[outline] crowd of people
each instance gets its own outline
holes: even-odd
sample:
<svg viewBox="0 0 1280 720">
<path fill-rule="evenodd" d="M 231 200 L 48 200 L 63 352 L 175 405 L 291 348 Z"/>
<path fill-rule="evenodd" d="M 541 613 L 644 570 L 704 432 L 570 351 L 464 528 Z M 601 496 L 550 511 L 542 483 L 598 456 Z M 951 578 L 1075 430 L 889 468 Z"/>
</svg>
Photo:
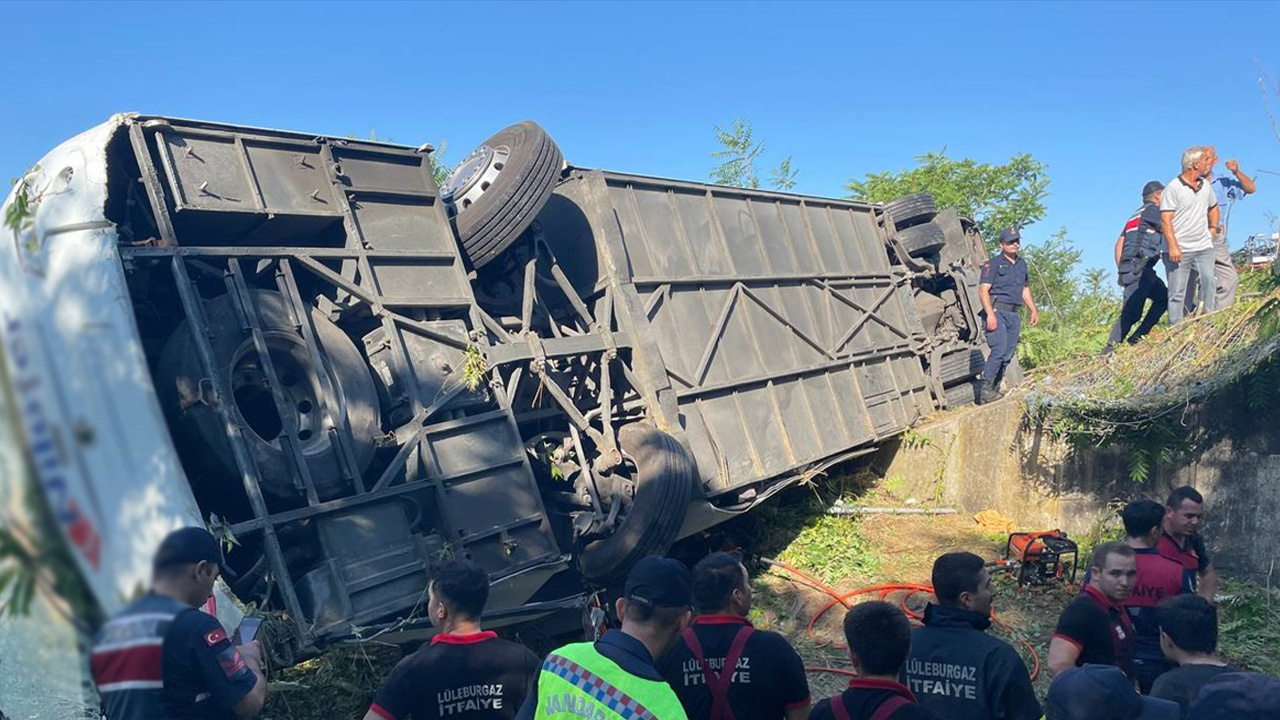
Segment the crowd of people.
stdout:
<svg viewBox="0 0 1280 720">
<path fill-rule="evenodd" d="M 1231 306 L 1235 301 L 1239 278 L 1229 251 L 1227 238 L 1230 210 L 1234 202 L 1256 191 L 1256 183 L 1240 169 L 1238 162 L 1229 159 L 1225 164 L 1231 176 L 1215 176 L 1214 169 L 1219 159 L 1213 146 L 1195 146 L 1182 153 L 1181 172 L 1166 184 L 1153 180 L 1143 186 L 1141 207 L 1129 218 L 1115 244 L 1119 284 L 1124 288 L 1122 312 L 1109 337 L 1108 351 L 1122 342 L 1135 343 L 1148 333 L 1168 310 L 1170 324 L 1175 324 L 1199 309 L 1206 312 Z M 1155 266 L 1162 258 L 1168 285 L 1157 276 Z"/>
<path fill-rule="evenodd" d="M 988 562 L 969 552 L 951 552 L 936 559 L 932 571 L 933 601 L 914 630 L 902 608 L 878 600 L 853 605 L 843 620 L 851 680 L 841 693 L 813 702 L 804 661 L 784 636 L 751 625 L 752 590 L 748 571 L 736 554 L 713 552 L 690 569 L 678 560 L 650 556 L 635 564 L 614 607 L 619 625 L 595 640 L 564 645 L 543 657 L 480 626 L 489 591 L 487 573 L 469 561 L 449 561 L 434 568 L 427 590 L 427 614 L 437 634 L 393 668 L 363 720 L 1041 720 L 1262 720 L 1280 717 L 1280 680 L 1234 668 L 1217 654 L 1216 572 L 1199 532 L 1204 497 L 1191 487 L 1180 487 L 1162 504 L 1145 498 L 1129 503 L 1121 513 L 1126 539 L 1095 548 L 1079 595 L 1061 612 L 1046 661 L 1052 681 L 1042 708 L 1023 658 L 1006 642 L 989 634 L 994 591 Z M 107 720 L 251 719 L 261 710 L 267 689 L 257 640 L 235 644 L 214 618 L 200 611 L 224 565 L 217 541 L 203 528 L 185 528 L 166 537 L 155 558 L 153 590 L 105 624 L 92 653 L 91 666 Z"/>
<path fill-rule="evenodd" d="M 1121 343 L 1135 344 L 1150 332 L 1168 312 L 1170 326 L 1197 312 L 1208 312 L 1234 305 L 1239 278 L 1230 254 L 1227 239 L 1230 211 L 1235 202 L 1256 191 L 1256 182 L 1242 171 L 1235 159 L 1224 163 L 1231 176 L 1214 174 L 1219 159 L 1213 146 L 1194 146 L 1182 153 L 1180 173 L 1166 184 L 1154 179 L 1141 188 L 1142 204 L 1126 222 L 1114 246 L 1118 280 L 1123 290 L 1121 311 L 1102 353 L 1109 354 Z M 1030 326 L 1038 324 L 1038 313 L 1030 288 L 1030 272 L 1025 260 L 1019 256 L 1022 240 L 1017 227 L 1003 229 L 999 237 L 1000 251 L 983 264 L 978 287 L 989 351 L 975 400 L 981 405 L 1003 397 L 999 389 L 1005 371 L 1014 356 L 1021 332 L 1021 308 L 1027 307 Z M 1159 277 L 1155 267 L 1162 259 L 1167 283 Z"/>
</svg>

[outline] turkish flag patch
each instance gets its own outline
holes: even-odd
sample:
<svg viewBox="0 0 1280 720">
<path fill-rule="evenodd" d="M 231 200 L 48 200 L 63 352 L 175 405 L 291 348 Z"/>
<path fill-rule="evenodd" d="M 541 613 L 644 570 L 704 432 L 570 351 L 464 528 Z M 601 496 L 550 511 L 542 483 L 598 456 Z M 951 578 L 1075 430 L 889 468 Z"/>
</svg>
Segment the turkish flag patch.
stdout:
<svg viewBox="0 0 1280 720">
<path fill-rule="evenodd" d="M 211 647 L 223 641 L 227 641 L 227 636 L 225 630 L 219 627 L 205 635 L 206 644 Z"/>
</svg>

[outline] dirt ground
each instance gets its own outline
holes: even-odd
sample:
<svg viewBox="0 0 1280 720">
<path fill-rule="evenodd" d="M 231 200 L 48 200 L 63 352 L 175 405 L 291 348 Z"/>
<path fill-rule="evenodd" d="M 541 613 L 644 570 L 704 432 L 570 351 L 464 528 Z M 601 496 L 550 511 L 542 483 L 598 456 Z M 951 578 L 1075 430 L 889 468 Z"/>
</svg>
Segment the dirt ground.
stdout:
<svg viewBox="0 0 1280 720">
<path fill-rule="evenodd" d="M 898 583 L 928 584 L 933 559 L 947 552 L 967 550 L 992 561 L 1003 555 L 1004 544 L 982 533 L 972 518 L 966 515 L 876 515 L 854 520 L 837 519 L 852 526 L 861 538 L 860 546 L 868 547 L 880 556 L 872 571 L 855 574 L 831 583 L 841 593 L 868 586 Z M 843 645 L 841 627 L 843 608 L 836 606 L 820 617 L 809 638 L 809 620 L 832 602 L 831 597 L 777 568 L 771 568 L 754 579 L 756 597 L 753 621 L 760 627 L 786 634 L 810 667 L 848 668 L 847 657 L 834 646 Z M 1075 594 L 1067 585 L 1021 588 L 1012 579 L 996 573 L 997 615 L 1012 629 L 1012 633 L 995 627 L 990 631 L 1016 645 L 1031 669 L 1036 661 L 1018 640 L 1030 642 L 1043 663 L 1058 614 Z M 845 685 L 848 679 L 826 671 L 811 670 L 809 674 L 813 698 L 829 697 Z M 921 592 L 905 597 L 906 605 L 919 614 L 931 598 Z M 1037 688 L 1042 694 L 1047 688 L 1047 672 L 1038 673 Z M 887 594 L 886 601 L 903 603 L 906 591 Z M 879 599 L 879 592 L 851 599 Z M 814 568 L 797 567 L 807 572 Z"/>
</svg>

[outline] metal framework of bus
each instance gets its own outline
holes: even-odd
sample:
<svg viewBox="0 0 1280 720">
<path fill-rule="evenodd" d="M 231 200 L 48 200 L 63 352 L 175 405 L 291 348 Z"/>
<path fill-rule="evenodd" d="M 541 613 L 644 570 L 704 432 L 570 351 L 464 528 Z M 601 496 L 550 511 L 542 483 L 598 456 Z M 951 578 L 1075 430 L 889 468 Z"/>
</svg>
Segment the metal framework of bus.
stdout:
<svg viewBox="0 0 1280 720">
<path fill-rule="evenodd" d="M 351 636 L 353 629 L 404 618 L 421 604 L 429 564 L 439 557 L 468 557 L 488 570 L 493 584 L 489 620 L 503 622 L 580 605 L 637 558 L 748 510 L 786 486 L 837 462 L 869 452 L 934 410 L 971 401 L 983 354 L 975 288 L 982 244 L 967 223 L 944 211 L 947 246 L 917 259 L 901 248 L 893 221 L 881 206 L 568 167 L 531 228 L 500 260 L 474 271 L 462 255 L 424 149 L 156 117 L 131 116 L 109 144 L 111 183 L 107 214 L 121 232 L 119 250 L 147 357 L 201 509 L 217 512 L 240 545 L 228 558 L 240 573 L 236 594 L 284 612 L 293 641 L 303 647 Z M 335 358 L 330 323 L 358 347 L 375 396 Z M 217 419 L 225 446 L 178 418 L 185 412 Z M 232 330 L 247 349 L 229 360 L 218 344 Z M 264 476 L 264 452 L 283 461 L 288 473 Z M 178 367 L 165 359 L 179 335 Z"/>
</svg>

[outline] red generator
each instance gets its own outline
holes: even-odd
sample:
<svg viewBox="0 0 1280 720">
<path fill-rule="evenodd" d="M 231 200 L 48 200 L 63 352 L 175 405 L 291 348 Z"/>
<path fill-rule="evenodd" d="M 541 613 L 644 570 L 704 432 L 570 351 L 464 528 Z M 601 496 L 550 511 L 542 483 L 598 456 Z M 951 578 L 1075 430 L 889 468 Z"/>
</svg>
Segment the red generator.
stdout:
<svg viewBox="0 0 1280 720">
<path fill-rule="evenodd" d="M 1078 545 L 1068 537 L 1064 531 L 1056 530 L 1012 533 L 1008 537 L 1003 565 L 1012 573 L 1016 567 L 1018 585 L 1042 585 L 1063 580 L 1074 584 L 1078 562 Z"/>
</svg>

